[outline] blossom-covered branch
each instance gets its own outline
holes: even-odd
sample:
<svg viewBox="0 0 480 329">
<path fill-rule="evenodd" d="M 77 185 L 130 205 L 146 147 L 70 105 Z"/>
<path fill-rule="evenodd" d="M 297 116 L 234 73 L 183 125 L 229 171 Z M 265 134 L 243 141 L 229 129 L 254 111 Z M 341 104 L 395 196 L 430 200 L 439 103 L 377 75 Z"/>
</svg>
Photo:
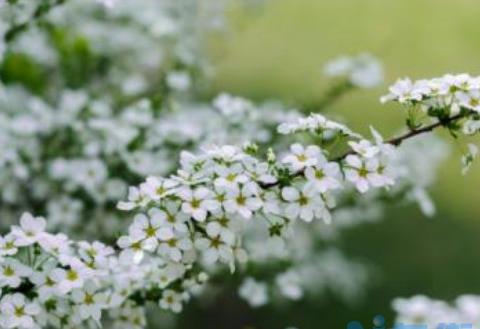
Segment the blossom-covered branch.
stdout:
<svg viewBox="0 0 480 329">
<path fill-rule="evenodd" d="M 269 149 L 265 160 L 260 159 L 258 147 L 248 142 L 241 148 L 230 146 L 211 147 L 196 155 L 182 151 L 179 171 L 169 177 L 150 177 L 138 187 L 130 188 L 128 201 L 119 203 L 119 209 L 138 211 L 126 235 L 117 240 L 121 252 L 100 242 L 73 241 L 62 234 L 45 233 L 46 220 L 26 214 L 22 216 L 20 226 L 13 226 L 10 233 L 0 240 L 0 284 L 2 291 L 0 324 L 8 328 L 61 327 L 77 327 L 91 322 L 99 324 L 103 313 L 108 313 L 113 320 L 143 326 L 143 304 L 147 301 L 156 301 L 164 309 L 180 312 L 185 302 L 198 292 L 209 276 L 204 272 L 213 272 L 222 264 L 226 264 L 231 271 L 248 260 L 248 253 L 243 245 L 246 229 L 258 222 L 263 222 L 268 229 L 265 234 L 271 237 L 285 237 L 301 220 L 308 223 L 321 219 L 327 223 L 331 222 L 330 211 L 336 207 L 336 199 L 344 191 L 356 191 L 362 193 L 384 187 L 392 187 L 401 182 L 394 159 L 399 152 L 393 148 L 409 138 L 445 125 L 450 129 L 461 129 L 451 124 L 461 118 L 476 120 L 477 110 L 471 106 L 472 101 L 464 102 L 464 93 L 473 94 L 472 78 L 465 82 L 462 76 L 431 81 L 427 90 L 414 100 L 429 115 L 440 121 L 417 129 L 387 142 L 373 129 L 374 141 L 369 141 L 343 125 L 316 114 L 309 117 L 280 125 L 278 129 L 282 134 L 309 132 L 320 138 L 321 143 L 337 138 L 345 138 L 352 151 L 335 161 L 328 160 L 332 150 L 327 147 L 294 143 L 279 161 L 273 151 Z M 437 95 L 437 83 L 450 84 L 444 93 Z M 435 107 L 448 98 L 448 106 Z M 456 108 L 460 109 L 460 114 L 450 114 Z M 397 97 L 393 86 L 391 98 Z M 282 281 L 293 280 L 286 276 Z"/>
</svg>

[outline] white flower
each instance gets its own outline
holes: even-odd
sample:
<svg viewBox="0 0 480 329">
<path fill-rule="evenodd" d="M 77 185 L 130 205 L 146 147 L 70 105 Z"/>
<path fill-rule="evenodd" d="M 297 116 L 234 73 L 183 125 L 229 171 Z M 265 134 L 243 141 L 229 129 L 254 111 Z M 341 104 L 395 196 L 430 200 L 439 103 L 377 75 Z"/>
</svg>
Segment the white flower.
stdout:
<svg viewBox="0 0 480 329">
<path fill-rule="evenodd" d="M 462 319 L 466 320 L 466 322 L 471 323 L 478 323 L 480 316 L 480 297 L 473 295 L 464 295 L 456 298 L 455 304 L 459 312 L 462 316 Z"/>
<path fill-rule="evenodd" d="M 97 0 L 97 2 L 101 3 L 101 4 L 110 9 L 114 7 L 118 0 Z"/>
<path fill-rule="evenodd" d="M 213 212 L 219 209 L 219 202 L 215 200 L 212 192 L 208 188 L 200 187 L 193 190 L 189 188 L 184 188 L 179 191 L 178 194 L 183 201 L 182 206 L 182 211 L 187 214 L 191 215 L 195 220 L 202 222 L 206 219 L 208 211 L 212 211 Z"/>
<path fill-rule="evenodd" d="M 262 282 L 257 281 L 252 278 L 246 278 L 243 282 L 239 289 L 239 293 L 240 297 L 247 301 L 252 307 L 259 307 L 264 305 L 268 303 L 268 299 L 267 286 Z"/>
<path fill-rule="evenodd" d="M 385 143 L 383 138 L 381 134 L 375 129 L 371 126 L 370 125 L 370 130 L 374 139 L 376 148 L 378 148 L 378 153 L 383 154 L 381 155 L 393 157 L 395 154 L 395 148 L 396 147 L 391 144 L 387 143 Z M 366 153 L 370 153 L 372 152 L 371 148 L 370 151 L 365 151 Z M 357 152 L 359 151 L 355 150 L 357 153 L 362 154 L 362 152 Z"/>
<path fill-rule="evenodd" d="M 109 258 L 113 256 L 114 252 L 113 248 L 109 247 L 102 243 L 97 241 L 92 242 L 80 241 L 78 244 L 78 252 L 82 260 L 89 264 L 90 267 L 96 269 L 108 269 L 109 263 Z"/>
<path fill-rule="evenodd" d="M 271 174 L 270 175 L 268 163 L 263 162 L 253 161 L 246 161 L 245 164 L 247 172 L 251 180 L 255 181 L 256 182 L 260 182 L 266 184 L 271 184 L 276 182 L 277 181 L 276 177 Z"/>
<path fill-rule="evenodd" d="M 439 319 L 437 315 L 441 315 L 437 311 L 441 309 L 446 310 L 448 306 L 441 302 L 433 301 L 424 296 L 416 296 L 409 299 L 405 299 L 399 298 L 394 300 L 392 304 L 394 310 L 398 313 L 397 322 L 421 324 L 438 324 Z"/>
<path fill-rule="evenodd" d="M 167 202 L 163 209 L 153 208 L 149 210 L 149 216 L 156 221 L 157 221 L 162 228 L 169 228 L 177 232 L 187 232 L 188 230 L 187 222 L 189 219 L 188 215 L 181 211 L 181 204 L 174 202 Z"/>
<path fill-rule="evenodd" d="M 312 113 L 307 117 L 295 118 L 295 121 L 286 123 L 283 123 L 278 126 L 277 131 L 281 134 L 290 134 L 298 132 L 309 132 L 316 135 L 321 133 L 323 137 L 331 137 L 338 133 L 348 136 L 356 138 L 361 138 L 360 135 L 353 132 L 347 127 L 344 125 L 334 121 L 328 119 L 324 116 L 320 114 L 316 113 Z"/>
<path fill-rule="evenodd" d="M 480 120 L 467 120 L 463 123 L 463 127 L 462 132 L 467 135 L 473 135 L 479 132 L 480 130 Z"/>
<path fill-rule="evenodd" d="M 145 310 L 143 307 L 133 306 L 132 303 L 126 303 L 119 308 L 111 310 L 111 316 L 114 321 L 113 328 L 117 328 L 119 329 L 123 328 L 136 329 L 144 329 L 147 325 Z"/>
<path fill-rule="evenodd" d="M 52 271 L 51 276 L 54 281 L 58 282 L 58 289 L 61 294 L 66 294 L 74 289 L 81 288 L 84 284 L 85 280 L 89 278 L 91 271 L 80 260 L 76 259 L 71 259 L 69 263 L 69 269 L 56 268 Z"/>
<path fill-rule="evenodd" d="M 179 185 L 175 180 L 169 179 L 165 179 L 151 176 L 146 179 L 145 183 L 140 185 L 140 190 L 142 194 L 147 195 L 150 199 L 158 201 L 166 196 L 173 194 L 175 192 L 175 188 Z"/>
<path fill-rule="evenodd" d="M 173 237 L 165 241 L 160 243 L 158 250 L 159 254 L 166 256 L 170 259 L 175 262 L 181 262 L 183 252 L 193 249 L 193 244 L 187 232 L 180 232 Z"/>
<path fill-rule="evenodd" d="M 38 289 L 38 296 L 41 301 L 47 301 L 51 297 L 55 295 L 59 294 L 58 287 L 58 282 L 52 277 L 51 273 L 55 265 L 51 263 L 47 263 L 47 266 L 44 266 L 44 270 L 40 272 L 35 272 L 30 276 L 30 280 L 36 285 L 36 289 Z"/>
<path fill-rule="evenodd" d="M 150 218 L 143 214 L 139 214 L 135 216 L 133 224 L 129 227 L 129 235 L 135 240 L 146 240 L 145 242 L 149 247 L 149 249 L 153 249 L 158 246 L 159 241 L 165 241 L 173 237 L 174 233 L 170 227 L 164 227 L 162 219 L 158 215 Z"/>
<path fill-rule="evenodd" d="M 326 64 L 324 71 L 328 76 L 344 76 L 354 85 L 363 88 L 370 88 L 379 84 L 383 79 L 383 73 L 382 66 L 376 58 L 369 54 L 362 54 L 352 57 L 344 56 L 337 58 Z"/>
<path fill-rule="evenodd" d="M 223 115 L 233 122 L 238 122 L 243 119 L 244 119 L 247 114 L 252 111 L 253 105 L 248 101 L 240 97 L 236 97 L 225 93 L 223 93 L 216 97 L 213 103 L 214 107 L 220 111 Z"/>
<path fill-rule="evenodd" d="M 433 201 L 425 189 L 420 187 L 416 187 L 409 193 L 408 197 L 414 201 L 418 204 L 420 209 L 425 216 L 431 217 L 435 214 L 436 210 L 435 205 Z"/>
<path fill-rule="evenodd" d="M 280 214 L 281 210 L 280 209 L 280 202 L 278 194 L 272 191 L 267 191 L 265 192 L 261 192 L 260 195 L 259 195 L 262 201 L 262 211 L 266 214 Z"/>
<path fill-rule="evenodd" d="M 422 100 L 423 96 L 429 92 L 430 90 L 425 82 L 421 82 L 413 83 L 410 79 L 407 78 L 398 80 L 394 85 L 389 88 L 390 94 L 381 98 L 382 103 L 392 100 L 396 100 L 401 103 L 405 103 L 411 101 L 418 101 Z"/>
<path fill-rule="evenodd" d="M 233 245 L 235 240 L 235 234 L 233 230 L 233 227 L 229 226 L 230 222 L 227 217 L 218 218 L 218 221 L 212 221 L 207 224 L 206 229 L 208 236 L 213 237 L 220 237 L 220 239 L 230 245 Z"/>
<path fill-rule="evenodd" d="M 468 91 L 472 89 L 477 89 L 479 88 L 478 83 L 476 80 L 472 79 L 472 77 L 468 74 L 462 73 L 464 74 L 460 74 L 454 75 L 448 74 L 442 77 L 443 82 L 447 85 L 449 86 L 449 90 L 452 94 L 453 93 L 457 92 L 458 90 L 463 91 Z"/>
<path fill-rule="evenodd" d="M 11 256 L 15 255 L 18 251 L 18 247 L 20 246 L 17 241 L 17 238 L 12 234 L 8 234 L 7 236 L 3 237 L 0 236 L 0 256 Z"/>
<path fill-rule="evenodd" d="M 69 253 L 69 247 L 71 242 L 65 234 L 60 233 L 55 235 L 50 234 L 46 234 L 42 236 L 42 237 L 38 242 L 43 250 L 53 255 L 59 256 L 64 255 Z"/>
<path fill-rule="evenodd" d="M 468 143 L 468 152 L 462 156 L 461 160 L 462 164 L 462 174 L 465 175 L 469 170 L 476 157 L 478 156 L 479 151 L 478 147 L 474 144 L 470 143 L 469 145 Z"/>
<path fill-rule="evenodd" d="M 317 164 L 321 151 L 319 147 L 315 145 L 310 145 L 305 148 L 300 144 L 293 144 L 290 148 L 291 154 L 287 155 L 282 161 L 284 164 L 288 164 L 294 171 L 298 171 L 303 169 L 307 166 L 312 166 Z"/>
<path fill-rule="evenodd" d="M 288 202 L 285 210 L 285 214 L 288 218 L 293 219 L 300 218 L 307 222 L 311 222 L 315 218 L 324 218 L 325 222 L 329 222 L 329 216 L 327 216 L 325 205 L 319 194 L 304 186 L 301 191 L 293 187 L 284 187 L 282 190 L 282 197 Z"/>
<path fill-rule="evenodd" d="M 459 92 L 456 96 L 460 103 L 460 105 L 464 107 L 472 110 L 476 112 L 480 112 L 480 90 L 472 90 L 474 91 L 464 92 Z"/>
<path fill-rule="evenodd" d="M 351 141 L 349 142 L 348 143 L 353 150 L 357 153 L 363 157 L 367 158 L 371 158 L 378 154 L 380 150 L 379 149 L 376 145 L 372 145 L 368 140 L 362 140 L 358 142 Z"/>
<path fill-rule="evenodd" d="M 200 236 L 196 238 L 195 242 L 195 246 L 198 250 L 202 251 L 203 255 L 204 261 L 209 265 L 216 263 L 217 261 L 221 261 L 230 265 L 232 269 L 234 262 L 234 255 L 232 247 L 234 244 L 234 235 L 223 234 L 222 230 L 218 226 L 216 227 L 210 226 L 206 236 Z"/>
<path fill-rule="evenodd" d="M 12 227 L 12 233 L 16 238 L 16 244 L 23 246 L 27 246 L 39 241 L 46 227 L 46 220 L 42 217 L 34 217 L 29 213 L 24 213 L 20 219 L 20 227 L 16 226 Z"/>
<path fill-rule="evenodd" d="M 248 183 L 241 186 L 235 186 L 227 191 L 227 200 L 224 204 L 225 210 L 229 213 L 236 213 L 240 214 L 244 218 L 249 220 L 252 216 L 253 212 L 261 208 L 262 204 L 261 200 L 257 194 L 257 188 L 255 183 Z"/>
<path fill-rule="evenodd" d="M 170 289 L 168 289 L 163 292 L 162 297 L 159 302 L 160 307 L 163 309 L 167 310 L 171 310 L 176 313 L 180 313 L 181 312 L 183 307 L 182 302 L 182 295 Z"/>
<path fill-rule="evenodd" d="M 117 243 L 120 248 L 123 249 L 120 255 L 120 261 L 127 263 L 133 260 L 136 264 L 140 263 L 144 256 L 144 251 L 152 251 L 153 247 L 148 240 L 142 240 L 139 238 L 134 238 L 130 236 L 123 236 L 118 239 Z"/>
<path fill-rule="evenodd" d="M 218 176 L 215 180 L 215 185 L 219 187 L 224 187 L 231 188 L 236 186 L 240 183 L 245 183 L 250 179 L 245 175 L 245 171 L 242 165 L 237 163 L 228 167 L 220 166 L 215 166 L 215 171 Z"/>
<path fill-rule="evenodd" d="M 81 320 L 86 320 L 90 318 L 99 323 L 100 321 L 102 308 L 104 307 L 107 299 L 105 294 L 97 291 L 96 286 L 92 282 L 88 282 L 83 288 L 74 290 L 72 293 L 72 299 L 75 304 L 74 308 L 78 314 Z"/>
<path fill-rule="evenodd" d="M 340 168 L 338 164 L 334 162 L 327 162 L 326 159 L 319 160 L 317 165 L 310 167 L 305 168 L 305 176 L 307 180 L 307 186 L 312 189 L 321 193 L 324 193 L 330 190 L 337 189 L 341 187 L 339 179 L 340 175 Z"/>
<path fill-rule="evenodd" d="M 379 163 L 378 159 L 374 158 L 367 159 L 363 159 L 358 156 L 354 155 L 350 155 L 346 157 L 345 175 L 347 180 L 353 183 L 359 192 L 363 193 L 367 191 L 371 187 L 382 186 L 384 185 L 384 181 L 382 176 L 378 174 L 379 167 Z"/>
<path fill-rule="evenodd" d="M 17 260 L 12 258 L 8 258 L 0 263 L 0 287 L 6 287 L 16 288 L 20 286 L 22 279 L 28 277 L 31 273 L 31 269 Z"/>
<path fill-rule="evenodd" d="M 191 84 L 191 80 L 190 76 L 188 72 L 182 71 L 172 71 L 167 74 L 166 81 L 169 87 L 175 90 L 182 91 L 187 91 Z"/>
<path fill-rule="evenodd" d="M 3 318 L 3 325 L 7 328 L 20 328 L 24 329 L 35 328 L 40 328 L 35 321 L 35 317 L 40 314 L 41 310 L 37 303 L 27 301 L 24 295 L 16 293 L 12 295 L 6 295 L 2 300 L 0 304 L 1 317 Z"/>
<path fill-rule="evenodd" d="M 128 197 L 128 201 L 122 201 L 117 204 L 118 209 L 128 211 L 138 207 L 143 207 L 147 205 L 150 200 L 151 199 L 147 198 L 145 194 L 141 192 L 138 188 L 134 187 L 130 187 L 129 190 Z"/>
<path fill-rule="evenodd" d="M 292 271 L 288 271 L 278 275 L 276 278 L 276 283 L 279 288 L 281 293 L 286 297 L 293 300 L 299 300 L 303 295 L 303 290 L 300 284 L 301 282 L 298 273 Z"/>
</svg>

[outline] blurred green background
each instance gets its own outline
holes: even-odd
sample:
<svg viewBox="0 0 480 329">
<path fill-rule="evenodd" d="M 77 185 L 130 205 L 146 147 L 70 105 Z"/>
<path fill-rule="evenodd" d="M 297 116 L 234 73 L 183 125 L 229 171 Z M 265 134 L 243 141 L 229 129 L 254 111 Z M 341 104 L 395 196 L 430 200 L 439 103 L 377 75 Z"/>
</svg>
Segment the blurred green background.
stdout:
<svg viewBox="0 0 480 329">
<path fill-rule="evenodd" d="M 329 113 L 340 115 L 354 128 L 366 132 L 371 123 L 386 136 L 392 134 L 402 127 L 404 117 L 400 107 L 380 105 L 378 99 L 398 77 L 426 78 L 451 73 L 468 72 L 475 75 L 480 73 L 480 0 L 273 0 L 254 6 L 233 5 L 229 11 L 230 29 L 226 35 L 212 41 L 210 49 L 216 66 L 217 76 L 212 92 L 225 91 L 257 99 L 279 98 L 288 103 L 299 105 L 318 100 L 327 87 L 321 68 L 326 61 L 341 54 L 355 54 L 366 51 L 378 56 L 384 64 L 386 79 L 384 85 L 372 90 L 355 92 L 328 109 Z M 241 304 L 230 306 L 221 301 L 217 312 L 205 313 L 200 307 L 189 310 L 191 316 L 181 317 L 185 328 L 192 325 L 187 319 L 202 317 L 211 320 L 209 328 L 228 327 L 234 317 L 241 323 L 256 328 L 284 328 L 289 325 L 301 328 L 344 328 L 349 320 L 361 320 L 368 328 L 372 327 L 371 320 L 375 314 L 384 314 L 391 320 L 390 302 L 394 297 L 421 294 L 452 300 L 458 295 L 468 293 L 480 293 L 480 267 L 478 263 L 480 220 L 478 213 L 480 209 L 480 165 L 475 165 L 467 176 L 460 175 L 460 156 L 463 142 L 452 144 L 453 154 L 442 168 L 433 192 L 439 213 L 434 219 L 427 219 L 416 209 L 393 208 L 382 223 L 362 226 L 346 232 L 339 243 L 347 254 L 375 265 L 378 273 L 365 299 L 356 306 L 346 306 L 332 298 L 288 305 L 277 311 L 267 308 L 252 312 Z"/>
</svg>

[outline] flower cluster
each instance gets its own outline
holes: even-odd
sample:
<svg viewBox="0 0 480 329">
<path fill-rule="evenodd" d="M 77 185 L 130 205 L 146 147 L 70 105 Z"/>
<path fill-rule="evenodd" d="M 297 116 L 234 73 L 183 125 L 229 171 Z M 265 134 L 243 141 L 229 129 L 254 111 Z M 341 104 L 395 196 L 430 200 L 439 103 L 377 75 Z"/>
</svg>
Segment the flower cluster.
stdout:
<svg viewBox="0 0 480 329">
<path fill-rule="evenodd" d="M 266 225 L 273 241 L 288 241 L 289 232 L 299 221 L 307 223 L 316 222 L 330 224 L 332 220 L 331 212 L 336 206 L 336 198 L 353 190 L 363 193 L 383 187 L 391 187 L 399 176 L 395 173 L 390 162 L 398 154 L 391 145 L 386 144 L 374 129 L 374 142 L 358 138 L 348 141 L 351 152 L 331 160 L 329 152 L 315 145 L 292 144 L 289 151 L 278 159 L 271 150 L 263 162 L 257 153 L 258 148 L 250 143 L 242 149 L 234 146 L 226 146 L 206 148 L 198 156 L 188 152 L 182 152 L 179 169 L 176 174 L 166 177 L 149 177 L 137 187 L 130 187 L 128 200 L 119 203 L 119 209 L 139 211 L 126 234 L 117 241 L 122 250 L 120 257 L 123 261 L 140 264 L 158 258 L 165 262 L 188 268 L 201 268 L 213 273 L 218 269 L 218 264 L 227 264 L 233 272 L 238 263 L 243 264 L 248 258 L 259 259 L 258 249 L 266 250 L 265 229 L 261 229 L 263 236 L 260 249 L 252 231 Z M 306 263 L 294 263 L 288 276 L 278 278 L 278 282 L 290 282 L 295 273 L 294 268 L 311 276 Z M 283 294 L 290 298 L 292 293 L 288 287 Z M 342 276 L 333 274 L 331 283 Z M 247 287 L 253 285 L 255 281 L 249 281 Z M 246 287 L 240 291 L 250 291 Z M 297 291 L 299 299 L 303 295 Z M 337 254 L 331 258 L 339 259 Z"/>
<path fill-rule="evenodd" d="M 347 303 L 358 300 L 364 292 L 368 276 L 368 269 L 363 264 L 349 260 L 338 250 L 334 249 L 329 249 L 316 254 L 312 257 L 308 257 L 308 261 L 301 262 L 275 275 L 273 279 L 260 281 L 250 277 L 244 279 L 239 289 L 239 296 L 247 302 L 252 307 L 260 307 L 277 298 L 282 298 L 291 301 L 297 301 L 303 298 L 307 295 L 317 295 L 328 292 L 335 294 Z"/>
<path fill-rule="evenodd" d="M 328 119 L 323 115 L 316 113 L 312 113 L 311 115 L 305 118 L 303 117 L 297 118 L 291 122 L 282 123 L 278 128 L 278 132 L 281 134 L 291 134 L 301 132 L 306 132 L 320 135 L 324 139 L 332 139 L 338 134 L 350 137 L 361 138 L 361 135 L 354 133 L 346 126 L 337 122 Z"/>
<path fill-rule="evenodd" d="M 223 6 L 217 2 L 184 0 L 152 0 L 134 1 L 101 0 L 37 1 L 19 0 L 0 3 L 0 58 L 3 83 L 0 87 L 0 213 L 1 219 L 0 254 L 0 328 L 88 328 L 101 325 L 113 328 L 146 328 L 147 304 L 155 303 L 161 309 L 178 314 L 192 297 L 202 294 L 209 277 L 224 274 L 225 269 L 245 271 L 247 278 L 239 288 L 239 294 L 253 306 L 263 306 L 276 296 L 296 301 L 311 293 L 334 292 L 348 301 L 361 294 L 367 279 L 367 267 L 346 258 L 340 251 L 324 247 L 342 228 L 379 219 L 388 201 L 416 200 L 429 216 L 435 209 L 425 189 L 434 181 L 435 167 L 445 155 L 445 146 L 434 137 L 403 143 L 406 139 L 442 126 L 454 134 L 476 135 L 480 130 L 480 79 L 462 75 L 412 82 L 407 79 L 397 82 L 383 100 L 397 101 L 409 107 L 408 133 L 385 141 L 373 127 L 371 140 L 316 112 L 306 117 L 275 102 L 258 103 L 223 93 L 208 103 L 199 96 L 211 71 L 202 46 L 204 33 L 223 26 Z M 352 88 L 371 88 L 380 82 L 383 75 L 380 63 L 369 55 L 340 58 L 326 65 L 325 74 L 339 79 L 316 110 L 330 103 Z M 466 172 L 477 155 L 477 147 L 471 143 L 462 160 Z M 417 113 L 437 119 L 433 124 L 423 125 Z M 117 212 L 116 203 L 121 210 L 135 212 L 132 222 L 125 220 L 130 214 Z M 18 225 L 11 225 L 25 210 L 46 218 L 23 214 Z M 18 62 L 28 74 L 17 76 Z M 248 272 L 250 263 L 255 263 L 255 273 Z M 269 265 L 280 270 L 272 276 Z"/>
<path fill-rule="evenodd" d="M 126 234 L 117 241 L 119 251 L 100 242 L 73 241 L 63 234 L 45 233 L 46 220 L 26 214 L 21 218 L 20 226 L 12 226 L 10 233 L 1 238 L 1 255 L 2 325 L 12 328 L 59 327 L 74 327 L 107 321 L 107 315 L 123 315 L 111 321 L 129 321 L 140 326 L 145 322 L 143 304 L 147 301 L 156 302 L 163 309 L 180 312 L 191 296 L 199 293 L 208 276 L 205 271 L 213 275 L 225 263 L 233 272 L 237 265 L 247 262 L 252 250 L 249 229 L 263 224 L 263 236 L 269 235 L 274 241 L 286 241 L 294 228 L 306 223 L 331 223 L 333 211 L 345 194 L 373 192 L 401 184 L 402 174 L 398 159 L 401 153 L 396 148 L 398 138 L 387 142 L 372 128 L 373 141 L 367 140 L 340 124 L 314 114 L 307 118 L 298 119 L 288 131 L 316 131 L 328 129 L 341 133 L 350 149 L 341 155 L 334 155 L 330 149 L 316 145 L 292 144 L 288 151 L 277 157 L 271 148 L 263 161 L 257 144 L 248 143 L 242 148 L 227 145 L 204 147 L 202 153 L 196 154 L 185 151 L 181 152 L 179 169 L 169 177 L 151 176 L 137 187 L 130 187 L 128 200 L 117 204 L 120 209 L 138 211 Z M 312 264 L 297 262 L 274 279 L 281 295 L 294 300 L 302 298 L 307 281 L 300 278 L 312 277 Z M 362 284 L 361 276 L 343 278 L 340 273 L 361 272 L 349 269 L 349 263 L 338 263 L 339 255 L 335 253 L 319 263 L 325 264 L 325 278 L 331 278 L 331 286 L 344 287 L 346 295 Z M 81 179 L 68 180 L 69 189 L 81 186 L 86 191 L 104 180 L 107 172 L 94 160 Z M 241 287 L 240 294 L 258 307 L 268 301 L 265 288 L 250 296 L 260 283 L 252 279 Z M 53 172 L 59 180 L 70 172 L 81 172 L 81 161 L 56 159 Z M 222 96 L 215 104 L 219 108 L 231 102 L 239 108 L 250 107 L 248 103 Z M 331 272 L 337 266 L 344 266 L 337 272 Z M 319 267 L 313 267 L 313 271 L 320 272 Z"/>
<path fill-rule="evenodd" d="M 139 293 L 151 288 L 151 295 L 157 293 L 156 301 L 161 308 L 177 312 L 181 311 L 183 302 L 198 291 L 207 278 L 205 273 L 185 275 L 186 269 L 162 263 L 154 260 L 150 263 L 139 266 L 129 263 L 124 263 L 117 255 L 114 249 L 100 242 L 73 241 L 63 234 L 52 234 L 45 232 L 46 220 L 26 213 L 20 218 L 20 226 L 13 226 L 8 234 L 0 238 L 0 286 L 2 294 L 0 298 L 0 327 L 5 328 L 38 328 L 42 327 L 65 328 L 77 328 L 110 321 L 124 327 L 141 328 L 145 327 L 145 311 L 138 304 L 139 298 L 147 298 Z M 182 282 L 183 292 L 179 293 L 169 289 L 158 290 L 180 276 L 184 278 Z"/>
<path fill-rule="evenodd" d="M 376 58 L 369 54 L 364 53 L 356 56 L 343 56 L 335 59 L 326 64 L 324 70 L 325 74 L 329 76 L 345 78 L 351 85 L 361 88 L 371 88 L 380 84 L 383 80 L 383 71 L 381 63 Z"/>
<path fill-rule="evenodd" d="M 390 93 L 380 99 L 382 102 L 393 101 L 408 105 L 418 105 L 425 111 L 445 110 L 452 115 L 459 113 L 462 108 L 466 108 L 478 112 L 480 111 L 480 77 L 472 77 L 468 74 L 450 75 L 451 74 L 438 78 L 434 78 L 429 80 L 425 79 L 413 81 L 408 78 L 398 80 L 396 83 L 389 88 Z"/>
<path fill-rule="evenodd" d="M 443 77 L 413 81 L 408 78 L 398 80 L 396 83 L 389 88 L 390 93 L 380 98 L 383 103 L 393 101 L 407 106 L 409 113 L 407 123 L 411 130 L 415 130 L 421 126 L 421 114 L 425 114 L 429 117 L 437 119 L 439 123 L 445 126 L 454 135 L 463 134 L 467 136 L 474 135 L 480 131 L 480 77 L 473 77 L 468 74 L 458 74 L 456 75 L 448 74 Z M 466 173 L 476 156 L 478 147 L 474 144 L 469 144 L 468 149 L 462 159 L 463 172 Z M 450 119 L 456 119 L 467 118 L 462 121 Z"/>
<path fill-rule="evenodd" d="M 480 297 L 473 295 L 464 295 L 457 298 L 453 305 L 447 303 L 443 301 L 431 299 L 425 296 L 416 296 L 409 298 L 398 298 L 393 301 L 393 308 L 397 315 L 396 318 L 396 323 L 425 325 L 429 328 L 437 327 L 441 324 L 456 324 L 476 327 L 480 322 Z"/>
<path fill-rule="evenodd" d="M 49 228 L 67 227 L 72 230 L 77 230 L 97 232 L 100 224 L 110 228 L 103 231 L 113 233 L 121 228 L 121 221 L 116 220 L 114 204 L 123 197 L 128 186 L 137 182 L 144 176 L 166 174 L 176 169 L 179 150 L 197 149 L 213 143 L 239 143 L 245 135 L 262 145 L 272 141 L 274 127 L 284 112 L 281 107 L 268 104 L 249 107 L 248 114 L 235 118 L 223 112 L 218 100 L 226 101 L 235 97 L 224 94 L 214 101 L 215 105 L 178 102 L 177 105 L 186 111 L 163 110 L 162 114 L 156 114 L 156 109 L 150 101 L 143 100 L 115 111 L 111 103 L 103 99 L 89 100 L 87 94 L 82 92 L 64 91 L 57 103 L 49 104 L 21 90 L 6 87 L 0 94 L 0 102 L 3 108 L 0 137 L 0 143 L 6 151 L 0 155 L 0 185 L 7 187 L 0 192 L 4 220 L 1 225 L 13 223 L 21 211 L 28 210 L 47 215 Z M 259 117 L 259 112 L 270 113 L 265 117 Z M 91 218 L 90 224 L 85 222 L 85 218 Z M 92 203 L 96 205 L 95 209 L 87 205 Z"/>
</svg>

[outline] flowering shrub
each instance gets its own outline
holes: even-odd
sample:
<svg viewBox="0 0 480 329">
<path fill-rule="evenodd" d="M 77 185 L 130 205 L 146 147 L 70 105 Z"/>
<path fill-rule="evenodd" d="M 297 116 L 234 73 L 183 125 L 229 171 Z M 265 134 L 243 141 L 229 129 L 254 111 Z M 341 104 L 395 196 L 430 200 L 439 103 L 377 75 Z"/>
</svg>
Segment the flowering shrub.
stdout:
<svg viewBox="0 0 480 329">
<path fill-rule="evenodd" d="M 255 308 L 266 304 L 274 295 L 297 301 L 306 295 L 331 290 L 347 300 L 361 294 L 369 273 L 365 265 L 348 259 L 335 247 L 319 248 L 319 242 L 328 242 L 343 228 L 379 218 L 389 202 L 416 201 L 427 216 L 435 210 L 426 190 L 434 181 L 435 167 L 445 155 L 445 145 L 433 136 L 416 137 L 443 127 L 453 135 L 474 135 L 480 131 L 480 80 L 464 74 L 414 82 L 404 78 L 393 85 L 382 101 L 395 101 L 406 107 L 408 131 L 386 140 L 372 126 L 369 138 L 332 119 L 300 109 L 290 109 L 276 102 L 257 103 L 224 93 L 207 102 L 201 92 L 212 70 L 202 50 L 203 33 L 223 26 L 222 9 L 214 2 L 200 5 L 193 1 L 126 1 L 44 0 L 39 3 L 18 0 L 0 3 L 1 58 L 0 121 L 0 206 L 4 234 L 0 236 L 0 328 L 78 328 L 96 326 L 119 328 L 146 328 L 146 307 L 153 303 L 165 310 L 178 314 L 192 297 L 202 297 L 211 278 L 239 270 L 245 277 L 238 290 L 240 296 Z M 384 76 L 379 61 L 367 54 L 333 60 L 325 66 L 326 75 L 336 78 L 315 110 L 321 110 L 354 88 L 373 88 Z M 466 173 L 478 152 L 473 143 L 461 160 Z M 28 68 L 26 78 L 16 70 L 19 64 Z"/>
<path fill-rule="evenodd" d="M 137 308 L 146 301 L 158 302 L 162 308 L 180 312 L 183 305 L 207 279 L 206 271 L 216 264 L 226 264 L 233 272 L 237 262 L 245 263 L 248 255 L 242 244 L 244 227 L 265 222 L 267 236 L 283 236 L 299 221 L 310 222 L 314 220 L 332 221 L 330 213 L 336 206 L 334 192 L 351 187 L 361 194 L 373 189 L 390 187 L 398 178 L 391 158 L 397 153 L 394 147 L 399 145 L 406 139 L 441 126 L 452 128 L 462 119 L 477 115 L 474 111 L 461 106 L 460 113 L 447 116 L 435 123 L 414 129 L 396 138 L 386 141 L 373 129 L 374 141 L 369 141 L 352 132 L 346 127 L 316 114 L 278 128 L 281 132 L 305 130 L 318 132 L 321 144 L 325 136 L 346 138 L 351 149 L 334 157 L 327 148 L 316 145 L 304 146 L 295 142 L 279 161 L 270 149 L 264 161 L 258 157 L 258 148 L 251 143 L 241 149 L 233 146 L 213 147 L 198 155 L 183 151 L 180 161 L 181 166 L 177 173 L 167 178 L 151 177 L 139 186 L 130 188 L 128 201 L 119 203 L 119 208 L 125 210 L 139 210 L 128 230 L 128 234 L 118 240 L 119 253 L 100 242 L 74 242 L 62 234 L 53 235 L 45 232 L 46 221 L 24 213 L 20 221 L 2 240 L 2 297 L 3 322 L 6 327 L 21 327 L 66 325 L 77 326 L 86 321 L 100 322 L 102 311 L 142 314 Z M 296 278 L 289 272 L 277 278 L 285 294 L 294 299 L 300 297 L 301 289 L 295 287 Z M 251 280 L 244 283 L 240 293 L 245 296 L 257 283 Z M 250 301 L 254 306 L 265 303 L 265 296 L 259 294 Z"/>
</svg>

